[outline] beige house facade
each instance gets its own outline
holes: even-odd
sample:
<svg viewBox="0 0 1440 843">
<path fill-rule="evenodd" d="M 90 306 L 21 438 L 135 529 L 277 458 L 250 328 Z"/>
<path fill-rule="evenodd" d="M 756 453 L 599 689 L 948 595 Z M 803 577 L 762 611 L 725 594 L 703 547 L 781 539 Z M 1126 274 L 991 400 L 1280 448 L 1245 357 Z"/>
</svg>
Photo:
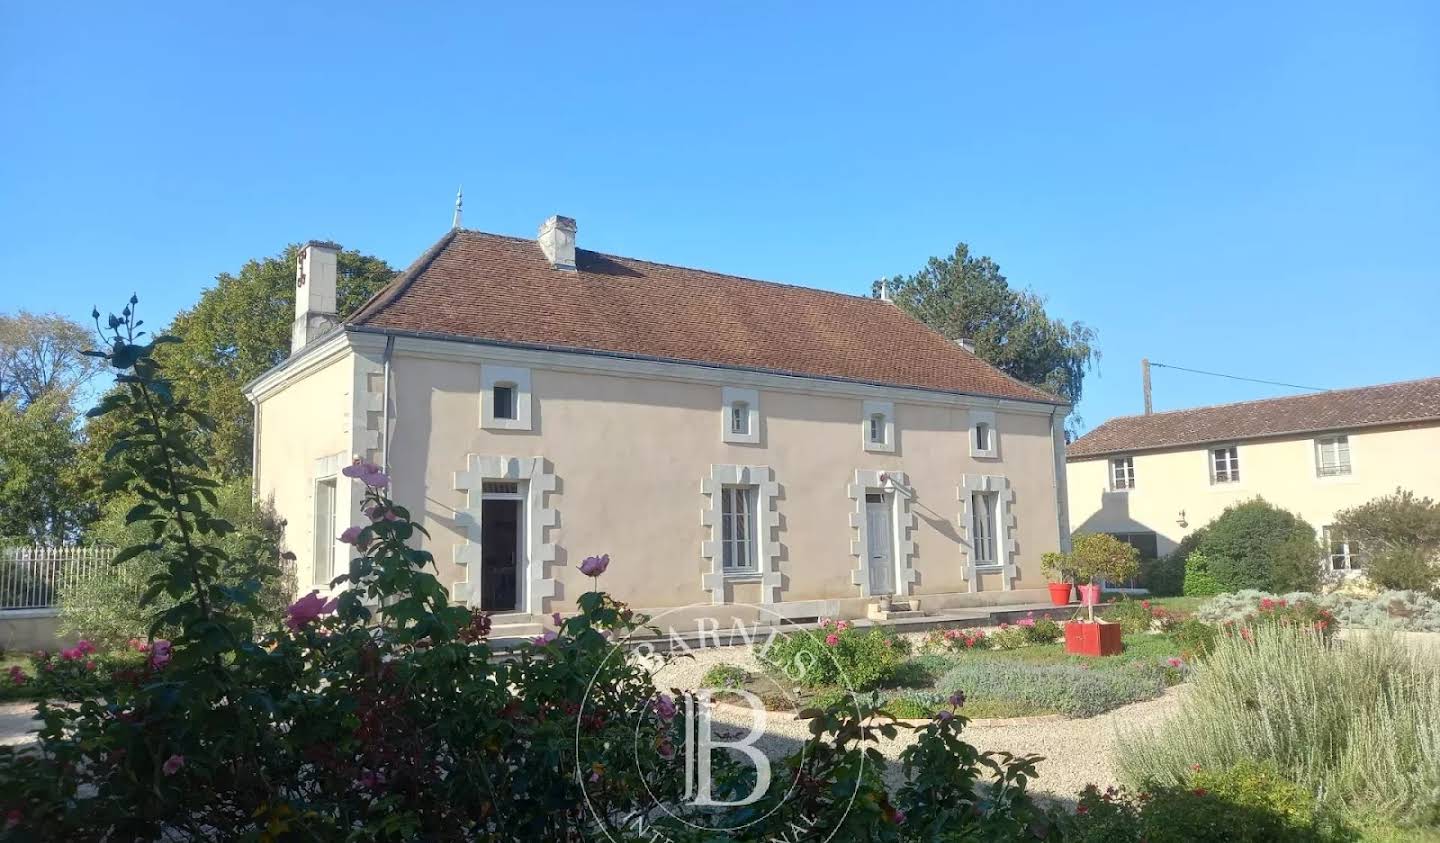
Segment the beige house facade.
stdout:
<svg viewBox="0 0 1440 843">
<path fill-rule="evenodd" d="M 1432 379 L 1113 419 L 1070 445 L 1068 457 L 1070 507 L 1076 531 L 1109 533 L 1128 540 L 1147 555 L 1166 554 L 1188 533 L 1209 523 L 1228 506 L 1257 496 L 1298 514 L 1313 526 L 1326 549 L 1325 568 L 1336 574 L 1362 570 L 1364 551 L 1332 527 L 1337 512 L 1403 489 L 1440 499 L 1440 377 Z"/>
<path fill-rule="evenodd" d="M 381 294 L 345 321 L 315 309 L 333 301 L 334 244 L 311 243 L 300 256 L 295 346 L 290 359 L 247 386 L 256 418 L 255 490 L 282 516 L 303 589 L 325 588 L 350 558 L 335 536 L 360 519 L 357 487 L 338 473 L 355 458 L 380 463 L 392 478 L 391 494 L 427 528 L 441 578 L 455 598 L 496 613 L 504 624 L 537 624 L 593 586 L 578 568 L 587 555 L 611 555 L 601 586 L 637 608 L 730 618 L 755 606 L 785 617 L 861 616 L 883 596 L 922 610 L 1043 600 L 1040 554 L 1067 544 L 1063 402 L 1007 377 L 882 301 L 722 276 L 575 250 L 573 220 L 549 219 L 536 241 L 454 230 Z"/>
</svg>

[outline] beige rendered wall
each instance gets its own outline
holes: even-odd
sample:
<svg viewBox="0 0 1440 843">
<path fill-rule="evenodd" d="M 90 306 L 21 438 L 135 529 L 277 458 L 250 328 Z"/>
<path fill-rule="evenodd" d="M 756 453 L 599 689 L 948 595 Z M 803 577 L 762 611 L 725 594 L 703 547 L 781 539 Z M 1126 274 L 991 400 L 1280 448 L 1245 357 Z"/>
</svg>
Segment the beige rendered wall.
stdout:
<svg viewBox="0 0 1440 843">
<path fill-rule="evenodd" d="M 1239 443 L 1240 483 L 1212 485 L 1209 481 L 1208 450 L 1203 448 L 1134 454 L 1136 488 L 1126 492 L 1108 492 L 1109 458 L 1074 460 L 1067 464 L 1071 522 L 1077 532 L 1157 532 L 1161 554 L 1169 551 L 1189 532 L 1208 523 L 1231 504 L 1258 496 L 1300 515 L 1318 530 L 1332 523 L 1335 512 L 1392 492 L 1398 487 L 1440 499 L 1440 425 L 1429 425 L 1348 432 L 1352 474 L 1339 477 L 1317 478 L 1314 436 Z M 1177 524 L 1183 509 L 1187 526 Z"/>
<path fill-rule="evenodd" d="M 346 352 L 323 365 L 309 369 L 259 401 L 256 423 L 259 442 L 255 473 L 257 499 L 271 502 L 286 522 L 284 540 L 286 547 L 296 554 L 296 576 L 302 593 L 314 587 L 314 531 L 313 500 L 317 460 L 334 456 L 341 467 L 348 464 L 352 450 L 351 425 L 351 398 L 355 358 Z M 347 558 L 342 545 L 335 550 L 337 571 Z M 348 507 L 342 506 L 337 513 L 337 523 L 344 528 Z M 336 483 L 344 501 L 350 484 L 343 478 Z"/>
<path fill-rule="evenodd" d="M 699 553 L 709 530 L 701 525 L 701 483 L 715 464 L 769 465 L 779 486 L 781 602 L 860 597 L 850 577 L 858 562 L 850 554 L 852 501 L 846 493 L 857 469 L 905 471 L 915 492 L 917 596 L 966 593 L 957 526 L 960 505 L 956 488 L 965 472 L 1008 476 L 1013 485 L 1019 577 L 1014 589 L 1043 588 L 1038 559 L 1059 544 L 1054 451 L 1049 415 L 997 412 L 1001 452 L 998 461 L 970 458 L 966 409 L 896 402 L 897 451 L 893 454 L 866 453 L 861 442 L 862 399 L 760 390 L 760 444 L 726 444 L 721 438 L 720 385 L 531 367 L 534 432 L 483 430 L 480 425 L 480 363 L 397 354 L 392 365 L 391 471 L 395 498 L 423 519 L 445 584 L 466 578 L 452 561 L 454 548 L 466 539 L 454 516 L 467 502 L 453 481 L 472 455 L 546 458 L 560 483 L 547 505 L 559 512 L 559 526 L 548 537 L 559 546 L 551 574 L 560 582 L 558 596 L 544 611 L 567 610 L 590 583 L 576 570 L 584 556 L 609 552 L 613 561 L 602 585 L 638 607 L 661 608 L 711 601 L 700 580 L 710 566 Z M 759 586 L 737 586 L 728 597 L 735 602 L 757 600 Z M 1000 591 L 1000 577 L 987 576 L 982 588 Z"/>
</svg>

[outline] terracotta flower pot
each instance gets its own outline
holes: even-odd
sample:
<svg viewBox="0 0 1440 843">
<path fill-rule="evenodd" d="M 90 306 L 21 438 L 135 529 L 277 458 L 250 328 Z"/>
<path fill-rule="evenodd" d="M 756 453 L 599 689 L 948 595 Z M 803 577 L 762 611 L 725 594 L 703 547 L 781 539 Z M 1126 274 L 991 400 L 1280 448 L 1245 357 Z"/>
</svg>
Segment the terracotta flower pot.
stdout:
<svg viewBox="0 0 1440 843">
<path fill-rule="evenodd" d="M 1093 584 L 1078 585 L 1082 605 L 1093 606 L 1098 605 L 1100 601 L 1100 585 L 1091 583 Z"/>
<path fill-rule="evenodd" d="M 1067 653 L 1091 656 L 1106 656 L 1119 654 L 1124 650 L 1120 624 L 1104 622 L 1072 621 L 1065 624 L 1065 648 Z"/>
<path fill-rule="evenodd" d="M 1064 606 L 1070 604 L 1071 584 L 1067 582 L 1060 583 L 1049 583 L 1048 588 L 1051 601 L 1053 606 Z"/>
</svg>

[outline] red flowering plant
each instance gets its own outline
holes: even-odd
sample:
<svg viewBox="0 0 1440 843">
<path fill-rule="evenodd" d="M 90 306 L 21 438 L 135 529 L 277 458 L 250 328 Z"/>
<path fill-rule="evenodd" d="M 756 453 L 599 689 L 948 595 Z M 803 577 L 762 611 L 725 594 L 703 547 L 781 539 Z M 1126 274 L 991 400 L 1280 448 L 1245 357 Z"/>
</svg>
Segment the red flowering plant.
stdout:
<svg viewBox="0 0 1440 843">
<path fill-rule="evenodd" d="M 1339 629 L 1339 623 L 1331 611 L 1322 607 L 1312 600 L 1302 598 L 1294 599 L 1265 597 L 1261 599 L 1255 609 L 1249 612 L 1239 621 L 1227 620 L 1220 626 L 1223 632 L 1249 640 L 1254 629 L 1261 626 L 1285 626 L 1315 632 L 1329 641 Z"/>
</svg>

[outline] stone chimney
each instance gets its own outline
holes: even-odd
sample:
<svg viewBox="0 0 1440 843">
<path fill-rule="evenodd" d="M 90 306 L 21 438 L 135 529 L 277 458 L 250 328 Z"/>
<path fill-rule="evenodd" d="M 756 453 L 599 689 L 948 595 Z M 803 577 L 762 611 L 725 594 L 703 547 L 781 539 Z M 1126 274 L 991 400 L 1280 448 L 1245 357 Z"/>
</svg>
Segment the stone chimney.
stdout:
<svg viewBox="0 0 1440 843">
<path fill-rule="evenodd" d="M 538 237 L 538 242 L 542 251 L 553 267 L 561 270 L 576 271 L 576 221 L 571 218 L 557 215 L 549 218 L 540 226 Z"/>
<path fill-rule="evenodd" d="M 340 245 L 331 242 L 311 241 L 302 247 L 297 258 L 295 319 L 292 326 L 292 356 L 338 323 L 337 304 L 337 262 Z"/>
</svg>

